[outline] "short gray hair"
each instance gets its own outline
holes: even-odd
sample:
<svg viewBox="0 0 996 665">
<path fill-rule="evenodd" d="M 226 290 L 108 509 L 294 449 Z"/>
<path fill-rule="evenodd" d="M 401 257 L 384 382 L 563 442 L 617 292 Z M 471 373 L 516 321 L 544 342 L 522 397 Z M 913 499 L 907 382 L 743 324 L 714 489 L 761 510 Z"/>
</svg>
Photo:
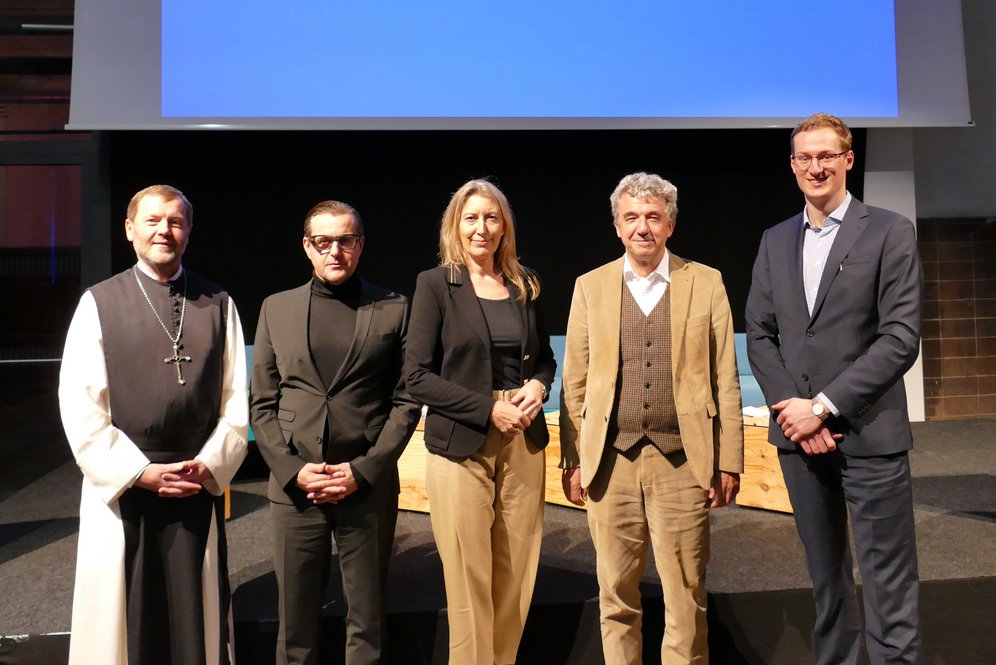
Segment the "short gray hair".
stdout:
<svg viewBox="0 0 996 665">
<path fill-rule="evenodd" d="M 624 176 L 611 195 L 610 200 L 613 222 L 617 220 L 619 201 L 622 195 L 627 194 L 634 198 L 640 199 L 649 198 L 662 198 L 666 204 L 666 213 L 670 221 L 674 224 L 678 212 L 677 199 L 677 188 L 670 182 L 655 174 L 649 174 L 645 172 L 637 172 Z"/>
</svg>

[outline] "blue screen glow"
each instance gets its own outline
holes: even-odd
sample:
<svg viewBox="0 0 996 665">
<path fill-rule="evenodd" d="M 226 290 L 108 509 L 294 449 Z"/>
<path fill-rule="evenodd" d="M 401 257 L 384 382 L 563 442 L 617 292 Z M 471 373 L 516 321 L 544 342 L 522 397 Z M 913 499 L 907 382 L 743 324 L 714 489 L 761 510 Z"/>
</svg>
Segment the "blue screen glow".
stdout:
<svg viewBox="0 0 996 665">
<path fill-rule="evenodd" d="M 899 114 L 894 0 L 852 0 L 807 4 L 791 0 L 711 0 L 684 2 L 677 0 L 515 0 L 464 2 L 449 0 L 342 2 L 335 0 L 162 0 L 162 117 L 524 118 L 795 117 L 826 109 L 845 117 L 894 117 Z"/>
</svg>

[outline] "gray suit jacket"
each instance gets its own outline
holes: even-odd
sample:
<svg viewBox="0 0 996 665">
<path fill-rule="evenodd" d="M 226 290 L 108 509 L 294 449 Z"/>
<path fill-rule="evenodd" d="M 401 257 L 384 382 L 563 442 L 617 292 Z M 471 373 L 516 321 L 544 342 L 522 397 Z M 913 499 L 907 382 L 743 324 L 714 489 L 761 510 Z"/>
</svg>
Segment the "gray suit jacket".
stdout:
<svg viewBox="0 0 996 665">
<path fill-rule="evenodd" d="M 838 446 L 843 453 L 856 456 L 887 455 L 912 448 L 903 375 L 918 357 L 922 291 L 922 276 L 913 223 L 896 213 L 851 200 L 827 260 L 812 315 L 807 310 L 802 273 L 803 218 L 801 213 L 767 230 L 762 238 L 755 263 L 746 309 L 747 342 L 750 364 L 769 405 L 791 397 L 809 398 L 823 392 L 841 413 L 827 420 L 830 430 L 845 434 Z M 768 441 L 782 448 L 796 448 L 772 418 Z"/>
<path fill-rule="evenodd" d="M 271 471 L 268 498 L 279 503 L 299 503 L 303 496 L 294 483 L 304 463 L 325 461 L 331 463 L 348 462 L 367 483 L 397 482 L 396 463 L 417 425 L 420 407 L 407 395 L 401 375 L 408 316 L 408 299 L 363 280 L 353 339 L 344 361 L 327 391 L 313 362 L 308 342 L 308 329 L 311 283 L 267 297 L 262 306 L 255 341 L 250 401 L 252 426 L 261 452 Z M 328 449 L 323 452 L 323 435 L 327 424 L 330 435 Z"/>
</svg>

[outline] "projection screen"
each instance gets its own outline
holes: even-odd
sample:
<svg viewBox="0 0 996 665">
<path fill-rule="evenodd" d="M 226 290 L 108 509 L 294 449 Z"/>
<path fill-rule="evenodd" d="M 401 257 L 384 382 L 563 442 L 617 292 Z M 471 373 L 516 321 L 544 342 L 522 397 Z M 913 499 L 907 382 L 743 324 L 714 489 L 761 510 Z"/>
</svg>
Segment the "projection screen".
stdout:
<svg viewBox="0 0 996 665">
<path fill-rule="evenodd" d="M 70 129 L 505 129 L 742 128 L 789 126 L 818 109 L 842 116 L 855 127 L 963 126 L 970 123 L 959 0 L 842 0 L 810 7 L 793 0 L 684 2 L 680 0 L 518 0 L 463 2 L 448 0 L 383 0 L 371 3 L 301 0 L 285 3 L 260 0 L 76 0 Z"/>
</svg>

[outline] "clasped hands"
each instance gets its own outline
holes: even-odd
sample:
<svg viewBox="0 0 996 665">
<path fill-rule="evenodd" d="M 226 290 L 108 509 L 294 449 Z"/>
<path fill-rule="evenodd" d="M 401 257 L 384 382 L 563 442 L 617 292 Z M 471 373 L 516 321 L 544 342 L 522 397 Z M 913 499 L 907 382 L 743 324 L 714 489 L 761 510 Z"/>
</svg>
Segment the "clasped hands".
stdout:
<svg viewBox="0 0 996 665">
<path fill-rule="evenodd" d="M 813 401 L 803 398 L 790 398 L 771 405 L 771 410 L 779 412 L 776 421 L 781 427 L 785 436 L 800 446 L 807 455 L 815 455 L 833 452 L 837 447 L 837 442 L 843 438 L 843 434 L 833 433 L 828 429 L 821 418 L 813 413 Z"/>
<path fill-rule="evenodd" d="M 305 492 L 309 500 L 316 505 L 325 503 L 336 504 L 357 490 L 358 486 L 349 463 L 332 464 L 322 463 L 306 463 L 298 473 L 296 483 L 298 488 Z"/>
<path fill-rule="evenodd" d="M 165 498 L 183 498 L 197 494 L 201 489 L 206 481 L 213 480 L 213 474 L 202 461 L 194 459 L 175 463 L 165 464 L 149 463 L 135 482 L 134 486 L 154 492 L 159 496 Z"/>
<path fill-rule="evenodd" d="M 527 382 L 518 391 L 510 401 L 497 401 L 493 404 L 490 417 L 491 421 L 500 432 L 507 437 L 512 437 L 524 431 L 542 412 L 544 386 L 538 381 L 534 379 Z"/>
</svg>

